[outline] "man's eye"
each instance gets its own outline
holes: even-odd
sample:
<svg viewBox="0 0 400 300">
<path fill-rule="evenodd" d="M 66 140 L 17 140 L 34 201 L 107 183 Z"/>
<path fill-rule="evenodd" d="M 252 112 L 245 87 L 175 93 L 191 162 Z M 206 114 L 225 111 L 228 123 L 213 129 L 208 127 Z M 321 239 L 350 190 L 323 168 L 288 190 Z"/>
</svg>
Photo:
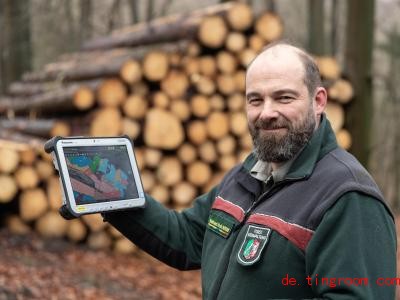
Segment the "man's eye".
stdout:
<svg viewBox="0 0 400 300">
<path fill-rule="evenodd" d="M 287 95 L 282 95 L 284 96 L 279 96 L 278 99 L 279 101 L 288 102 L 293 100 L 294 98 L 294 97 Z"/>
<path fill-rule="evenodd" d="M 251 98 L 253 99 L 249 99 L 248 102 L 249 104 L 256 105 L 260 104 L 262 101 L 262 99 L 256 98 Z"/>
</svg>

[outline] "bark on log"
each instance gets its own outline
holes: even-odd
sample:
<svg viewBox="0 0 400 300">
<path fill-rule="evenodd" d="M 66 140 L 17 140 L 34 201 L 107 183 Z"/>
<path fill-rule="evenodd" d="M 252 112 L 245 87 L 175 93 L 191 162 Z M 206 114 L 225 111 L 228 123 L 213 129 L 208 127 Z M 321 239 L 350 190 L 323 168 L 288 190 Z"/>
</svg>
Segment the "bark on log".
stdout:
<svg viewBox="0 0 400 300">
<path fill-rule="evenodd" d="M 221 14 L 225 13 L 232 7 L 232 3 L 225 3 L 225 4 L 213 6 L 202 10 L 195 11 L 191 13 L 178 15 L 173 15 L 154 20 L 148 23 L 142 23 L 120 30 L 115 31 L 109 36 L 102 37 L 93 39 L 83 44 L 83 50 L 106 49 L 121 47 L 131 47 L 143 45 L 153 44 L 157 42 L 171 42 L 194 37 L 203 18 L 208 15 Z"/>
<path fill-rule="evenodd" d="M 0 127 L 7 129 L 25 133 L 44 137 L 48 137 L 57 135 L 66 136 L 70 135 L 70 130 L 68 124 L 54 119 L 30 119 L 20 117 L 22 118 L 8 119 L 0 119 Z"/>
<path fill-rule="evenodd" d="M 71 84 L 59 89 L 53 90 L 26 98 L 2 98 L 0 102 L 0 114 L 8 111 L 19 112 L 35 111 L 46 112 L 54 112 L 76 110 L 80 110 L 79 100 L 75 100 L 75 95 L 83 88 L 87 88 L 91 90 L 96 90 L 102 80 L 94 80 L 85 82 L 85 86 L 78 83 Z M 88 107 L 84 105 L 86 110 Z"/>
<path fill-rule="evenodd" d="M 23 150 L 31 147 L 36 149 L 43 148 L 43 146 L 46 141 L 47 140 L 43 139 L 29 135 L 9 130 L 3 129 L 5 130 L 0 130 L 0 146 L 4 144 L 4 145 L 8 143 L 15 143 L 16 145 L 20 145 L 20 149 Z"/>
<path fill-rule="evenodd" d="M 189 44 L 185 39 L 176 43 L 165 43 L 131 49 L 112 49 L 112 50 L 96 52 L 92 55 L 84 52 L 76 55 L 74 59 L 70 61 L 53 63 L 48 65 L 41 71 L 27 73 L 23 75 L 23 82 L 27 83 L 52 81 L 65 83 L 71 81 L 79 81 L 103 77 L 114 77 L 120 75 L 125 63 L 131 60 L 141 60 L 148 53 L 153 50 L 162 51 L 166 53 L 177 52 L 183 52 Z"/>
</svg>

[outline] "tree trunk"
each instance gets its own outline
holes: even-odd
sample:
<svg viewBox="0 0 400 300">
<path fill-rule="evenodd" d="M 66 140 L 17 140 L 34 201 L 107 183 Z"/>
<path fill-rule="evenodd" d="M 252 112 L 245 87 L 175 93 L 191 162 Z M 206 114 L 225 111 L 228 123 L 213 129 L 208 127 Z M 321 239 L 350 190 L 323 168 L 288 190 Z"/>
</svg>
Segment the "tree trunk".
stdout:
<svg viewBox="0 0 400 300">
<path fill-rule="evenodd" d="M 196 11 L 188 14 L 169 16 L 154 20 L 148 23 L 141 23 L 122 30 L 116 31 L 111 35 L 94 39 L 89 41 L 82 46 L 84 50 L 106 49 L 120 47 L 132 47 L 140 45 L 144 45 L 163 42 L 171 42 L 195 36 L 202 19 L 206 15 L 220 13 L 224 13 L 233 5 L 227 2 L 227 4 L 211 7 L 200 11 Z"/>
<path fill-rule="evenodd" d="M 0 102 L 0 113 L 9 111 L 20 112 L 32 111 L 49 112 L 69 111 L 73 109 L 79 110 L 80 105 L 79 101 L 75 97 L 75 95 L 79 95 L 79 89 L 88 88 L 91 90 L 95 90 L 101 82 L 101 80 L 92 80 L 94 81 L 88 82 L 83 86 L 81 84 L 77 83 L 66 86 L 40 94 L 34 95 L 28 98 L 24 97 L 20 98 L 3 98 Z"/>
<path fill-rule="evenodd" d="M 24 82 L 60 81 L 69 81 L 91 79 L 101 77 L 118 76 L 124 63 L 131 59 L 142 59 L 152 48 L 156 48 L 160 51 L 168 52 L 176 52 L 183 51 L 188 45 L 187 41 L 181 41 L 177 43 L 166 43 L 129 49 L 114 49 L 107 51 L 97 51 L 85 53 L 75 53 L 69 56 L 65 56 L 61 62 L 54 63 L 46 65 L 43 71 L 26 73 L 23 77 Z"/>
<path fill-rule="evenodd" d="M 63 136 L 69 135 L 70 131 L 68 125 L 60 121 L 47 119 L 35 119 L 19 118 L 14 119 L 0 119 L 0 128 L 8 129 L 26 133 L 29 134 L 38 135 L 44 137 L 49 137 L 55 135 L 65 135 Z M 60 128 L 62 127 L 68 130 L 63 130 L 65 134 L 57 134 L 62 132 L 56 128 Z"/>
<path fill-rule="evenodd" d="M 327 54 L 325 39 L 325 34 L 324 30 L 325 26 L 324 9 L 324 1 L 316 0 L 309 0 L 308 4 L 309 6 L 309 51 L 316 55 L 323 55 Z"/>
<path fill-rule="evenodd" d="M 0 5 L 0 26 L 1 30 L 0 37 L 0 88 L 2 93 L 5 93 L 8 84 L 20 78 L 23 73 L 31 68 L 31 55 L 30 28 L 30 5 L 29 1 L 23 1 L 3 0 Z"/>
<path fill-rule="evenodd" d="M 348 117 L 349 130 L 355 142 L 353 144 L 350 150 L 360 161 L 364 166 L 368 166 L 368 158 L 371 147 L 370 137 L 371 133 L 372 107 L 372 55 L 372 51 L 374 35 L 374 16 L 375 0 L 348 0 L 347 27 L 346 62 L 348 76 L 354 87 L 355 97 L 349 110 Z"/>
</svg>

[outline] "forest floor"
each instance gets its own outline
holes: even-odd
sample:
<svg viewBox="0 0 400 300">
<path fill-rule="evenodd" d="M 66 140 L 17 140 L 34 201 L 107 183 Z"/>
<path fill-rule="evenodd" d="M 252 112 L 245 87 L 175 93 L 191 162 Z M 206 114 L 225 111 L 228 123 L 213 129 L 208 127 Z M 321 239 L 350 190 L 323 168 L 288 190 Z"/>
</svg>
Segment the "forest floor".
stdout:
<svg viewBox="0 0 400 300">
<path fill-rule="evenodd" d="M 22 236 L 12 235 L 3 228 L 0 232 L 0 300 L 46 299 L 55 300 L 93 299 L 100 300 L 106 299 L 114 300 L 127 299 L 132 300 L 139 299 L 143 300 L 164 299 L 184 300 L 201 299 L 200 271 L 180 272 L 157 261 L 143 252 L 131 255 L 116 254 L 110 251 L 93 251 L 82 245 L 75 245 L 63 240 L 44 240 L 33 234 Z M 400 236 L 400 217 L 397 217 L 397 231 Z M 398 288 L 396 300 L 400 300 L 400 293 Z M 400 263 L 398 263 L 398 278 L 400 274 Z M 400 254 L 399 250 L 398 261 L 400 262 Z"/>
<path fill-rule="evenodd" d="M 97 300 L 108 299 L 150 300 L 157 299 L 201 299 L 200 271 L 181 272 L 171 268 L 159 262 L 142 252 L 137 254 L 125 255 L 117 254 L 110 251 L 97 251 L 91 250 L 82 245 L 75 245 L 63 240 L 44 240 L 33 234 L 22 236 L 11 235 L 3 229 L 0 233 L 0 300 L 45 299 L 60 299 L 64 300 L 83 299 Z"/>
</svg>

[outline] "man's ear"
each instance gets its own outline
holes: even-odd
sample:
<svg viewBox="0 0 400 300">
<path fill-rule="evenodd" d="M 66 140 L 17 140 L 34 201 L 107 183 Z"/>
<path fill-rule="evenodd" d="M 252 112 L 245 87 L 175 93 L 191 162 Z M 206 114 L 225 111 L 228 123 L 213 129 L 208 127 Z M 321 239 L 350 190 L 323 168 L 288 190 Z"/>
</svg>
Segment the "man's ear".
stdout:
<svg viewBox="0 0 400 300">
<path fill-rule="evenodd" d="M 314 112 L 319 116 L 323 113 L 327 104 L 327 102 L 328 98 L 326 89 L 322 87 L 318 87 L 316 90 L 316 92 L 313 100 Z"/>
</svg>

